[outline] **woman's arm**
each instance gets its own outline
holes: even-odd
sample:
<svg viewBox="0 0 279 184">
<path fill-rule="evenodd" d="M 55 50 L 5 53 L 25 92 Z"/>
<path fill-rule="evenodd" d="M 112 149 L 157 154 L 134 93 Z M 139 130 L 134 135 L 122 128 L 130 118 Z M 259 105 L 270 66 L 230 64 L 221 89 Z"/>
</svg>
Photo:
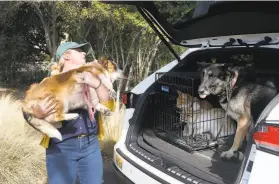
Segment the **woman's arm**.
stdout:
<svg viewBox="0 0 279 184">
<path fill-rule="evenodd" d="M 35 105 L 32 108 L 34 113 L 30 114 L 23 111 L 23 114 L 26 121 L 30 124 L 32 120 L 32 118 L 33 114 L 35 118 L 42 119 L 52 114 L 53 113 L 55 113 L 57 109 L 56 110 L 57 103 L 55 98 L 51 96 L 49 96 L 44 99 L 40 101 Z"/>
<path fill-rule="evenodd" d="M 105 102 L 109 101 L 110 100 L 109 91 L 102 83 L 100 79 L 96 78 L 94 80 L 93 78 L 93 83 L 97 83 L 100 85 L 92 85 L 93 88 L 95 88 L 97 94 L 100 101 Z M 98 82 L 99 80 L 99 84 Z M 94 82 L 95 81 L 97 82 Z"/>
<path fill-rule="evenodd" d="M 40 101 L 35 105 L 32 107 L 34 116 L 37 118 L 42 119 L 56 112 L 57 108 L 56 107 L 58 103 L 57 102 L 55 98 L 49 95 L 44 99 Z"/>
<path fill-rule="evenodd" d="M 102 83 L 100 79 L 95 76 L 91 75 L 89 72 L 85 72 L 81 74 L 75 74 L 75 77 L 77 81 L 77 83 L 82 84 L 86 84 L 95 89 L 97 94 L 100 101 L 105 102 L 109 101 L 110 99 L 109 91 Z"/>
</svg>

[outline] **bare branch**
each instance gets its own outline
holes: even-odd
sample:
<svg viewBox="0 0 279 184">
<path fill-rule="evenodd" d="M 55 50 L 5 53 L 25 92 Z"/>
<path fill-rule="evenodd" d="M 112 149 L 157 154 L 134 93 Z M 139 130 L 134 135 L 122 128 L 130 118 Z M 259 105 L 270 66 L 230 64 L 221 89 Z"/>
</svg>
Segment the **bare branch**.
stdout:
<svg viewBox="0 0 279 184">
<path fill-rule="evenodd" d="M 134 44 L 136 39 L 139 38 L 140 35 L 142 35 L 142 33 L 145 29 L 146 31 L 146 28 L 142 28 L 138 33 L 137 32 L 133 39 L 131 45 L 130 43 L 130 47 L 129 47 L 127 55 L 125 65 L 123 62 L 123 70 L 125 71 L 127 66 L 129 62 L 131 51 L 132 48 Z"/>
<path fill-rule="evenodd" d="M 84 37 L 85 41 L 86 40 L 91 30 L 93 25 L 93 21 L 90 21 L 89 28 L 88 28 Z"/>
<path fill-rule="evenodd" d="M 126 62 L 125 61 L 124 53 L 123 46 L 122 34 L 119 30 L 119 41 L 120 45 L 119 43 L 120 51 L 122 52 L 120 52 L 122 59 L 122 63 Z"/>
<path fill-rule="evenodd" d="M 51 5 L 52 17 L 51 16 L 52 20 L 52 36 L 51 34 L 52 40 L 52 56 L 54 56 L 58 46 L 58 33 L 56 25 L 57 15 L 55 7 L 53 1 Z"/>
<path fill-rule="evenodd" d="M 158 46 L 161 42 L 161 40 L 157 41 L 157 42 L 154 49 L 153 48 L 153 52 L 150 58 L 149 57 L 149 62 L 146 62 L 148 63 L 146 68 L 145 66 L 145 72 L 143 78 L 146 78 L 148 76 L 150 69 L 153 64 L 155 60 L 155 57 L 158 51 Z"/>
<path fill-rule="evenodd" d="M 46 44 L 49 52 L 52 56 L 53 58 L 53 48 L 51 39 L 51 35 L 49 23 L 46 22 L 48 21 L 46 21 L 44 16 L 40 8 L 40 4 L 36 2 L 34 2 L 30 4 L 33 5 L 36 13 L 39 17 L 42 23 L 45 33 Z"/>
<path fill-rule="evenodd" d="M 109 34 L 109 28 L 108 30 L 109 25 L 109 21 L 108 20 L 106 28 L 106 32 L 105 39 L 103 40 L 102 53 L 104 48 L 106 46 L 106 42 Z"/>
</svg>

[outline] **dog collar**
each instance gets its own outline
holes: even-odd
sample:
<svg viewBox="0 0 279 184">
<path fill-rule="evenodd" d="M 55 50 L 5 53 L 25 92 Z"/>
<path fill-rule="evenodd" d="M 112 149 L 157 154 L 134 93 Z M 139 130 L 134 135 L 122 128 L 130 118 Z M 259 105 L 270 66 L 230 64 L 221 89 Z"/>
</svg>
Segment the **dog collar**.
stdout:
<svg viewBox="0 0 279 184">
<path fill-rule="evenodd" d="M 236 71 L 234 72 L 235 74 L 231 82 L 233 83 L 231 85 L 233 89 L 235 85 L 238 77 L 238 72 Z"/>
</svg>

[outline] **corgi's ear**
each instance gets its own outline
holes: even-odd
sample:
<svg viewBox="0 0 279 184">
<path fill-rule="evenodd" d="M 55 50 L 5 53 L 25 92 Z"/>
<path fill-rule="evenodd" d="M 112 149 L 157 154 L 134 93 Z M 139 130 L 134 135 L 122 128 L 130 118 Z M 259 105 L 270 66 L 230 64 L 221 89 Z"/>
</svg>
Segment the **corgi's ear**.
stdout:
<svg viewBox="0 0 279 184">
<path fill-rule="evenodd" d="M 186 93 L 185 92 L 185 97 L 188 98 L 192 98 L 192 96 L 190 94 Z"/>
<path fill-rule="evenodd" d="M 179 90 L 177 90 L 178 95 L 181 95 L 183 93 Z"/>
</svg>

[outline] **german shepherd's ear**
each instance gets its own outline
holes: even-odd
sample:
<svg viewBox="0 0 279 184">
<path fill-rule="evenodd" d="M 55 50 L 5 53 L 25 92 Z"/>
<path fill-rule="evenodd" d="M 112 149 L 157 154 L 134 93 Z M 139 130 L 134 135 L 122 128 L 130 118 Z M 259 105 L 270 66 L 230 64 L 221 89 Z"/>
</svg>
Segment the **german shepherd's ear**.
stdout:
<svg viewBox="0 0 279 184">
<path fill-rule="evenodd" d="M 224 66 L 224 70 L 226 74 L 225 76 L 228 77 L 234 76 L 236 71 L 238 71 L 238 70 L 237 66 L 234 65 L 230 63 L 228 63 Z"/>
<path fill-rule="evenodd" d="M 213 63 L 207 63 L 203 61 L 204 62 L 198 62 L 196 63 L 202 67 L 206 67 L 211 65 Z"/>
<path fill-rule="evenodd" d="M 197 62 L 197 64 L 201 66 L 199 67 L 198 71 L 200 71 L 205 68 L 212 65 L 213 66 L 218 67 L 222 67 L 226 68 L 227 66 L 227 64 L 223 63 L 210 63 L 202 62 Z"/>
<path fill-rule="evenodd" d="M 222 67 L 223 71 L 229 71 L 233 69 L 234 68 L 233 64 L 229 63 L 225 63 L 219 66 Z"/>
</svg>

